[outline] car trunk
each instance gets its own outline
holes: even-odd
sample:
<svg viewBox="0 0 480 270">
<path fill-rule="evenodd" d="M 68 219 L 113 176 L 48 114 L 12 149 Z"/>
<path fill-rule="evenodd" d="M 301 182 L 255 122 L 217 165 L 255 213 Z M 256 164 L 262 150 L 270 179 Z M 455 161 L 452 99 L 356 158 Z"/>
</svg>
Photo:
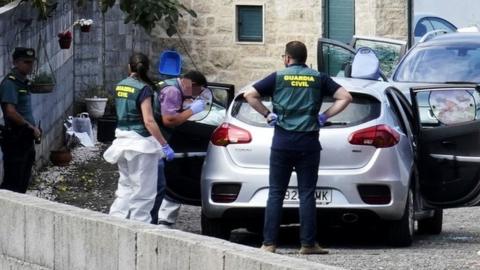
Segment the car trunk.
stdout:
<svg viewBox="0 0 480 270">
<path fill-rule="evenodd" d="M 358 125 L 375 119 L 380 116 L 380 102 L 372 96 L 363 94 L 352 93 L 354 98 L 352 103 L 342 113 L 330 119 L 331 125 L 321 129 L 320 134 L 320 141 L 323 149 L 321 155 L 321 162 L 320 169 L 349 169 L 360 168 L 364 166 L 371 160 L 375 153 L 376 148 L 369 146 L 353 145 L 348 142 L 349 137 L 351 133 L 359 129 Z M 264 118 L 250 107 L 246 101 L 241 98 L 235 101 L 236 103 L 232 109 L 232 115 L 234 119 L 231 123 L 245 130 L 249 131 L 252 136 L 250 143 L 236 144 L 230 144 L 226 147 L 229 155 L 233 162 L 240 167 L 251 168 L 268 168 L 271 143 L 274 129 L 267 125 Z M 333 102 L 331 98 L 325 98 L 321 111 L 323 111 L 330 106 Z M 267 99 L 262 100 L 266 106 L 271 108 L 271 102 Z"/>
</svg>

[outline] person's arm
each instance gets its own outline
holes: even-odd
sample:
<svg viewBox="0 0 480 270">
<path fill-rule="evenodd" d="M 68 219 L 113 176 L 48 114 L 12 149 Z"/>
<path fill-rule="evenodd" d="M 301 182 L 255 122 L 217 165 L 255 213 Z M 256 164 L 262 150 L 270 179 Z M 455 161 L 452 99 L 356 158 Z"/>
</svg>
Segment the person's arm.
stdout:
<svg viewBox="0 0 480 270">
<path fill-rule="evenodd" d="M 252 86 L 247 89 L 247 90 L 243 95 L 246 100 L 252 108 L 253 108 L 258 112 L 265 117 L 270 113 L 270 111 L 262 102 L 260 93 Z"/>
<path fill-rule="evenodd" d="M 27 127 L 33 130 L 33 134 L 35 138 L 39 138 L 41 135 L 41 131 L 23 118 L 17 111 L 15 107 L 15 105 L 8 103 L 2 103 L 2 108 L 6 118 L 7 118 L 14 123 L 19 126 L 29 126 Z"/>
<path fill-rule="evenodd" d="M 171 115 L 162 115 L 162 119 L 163 123 L 166 127 L 175 127 L 184 123 L 194 114 L 192 110 L 190 109 L 188 109 L 184 111 L 183 112 Z"/>
<path fill-rule="evenodd" d="M 352 96 L 350 94 L 344 87 L 340 87 L 340 88 L 336 90 L 333 96 L 333 97 L 335 101 L 334 102 L 327 110 L 322 113 L 323 114 L 327 116 L 327 118 L 330 118 L 334 116 L 344 110 L 352 100 Z"/>
<path fill-rule="evenodd" d="M 266 118 L 271 112 L 269 110 L 262 102 L 261 99 L 262 96 L 269 96 L 273 95 L 274 87 L 275 89 L 276 72 L 269 75 L 263 79 L 257 82 L 248 88 L 247 89 L 243 96 L 249 104 L 249 105 Z"/>
<path fill-rule="evenodd" d="M 144 123 L 146 128 L 150 133 L 162 146 L 166 144 L 168 144 L 167 143 L 154 119 L 153 112 L 151 104 L 151 97 L 147 97 L 149 98 L 144 99 L 140 105 Z"/>
</svg>

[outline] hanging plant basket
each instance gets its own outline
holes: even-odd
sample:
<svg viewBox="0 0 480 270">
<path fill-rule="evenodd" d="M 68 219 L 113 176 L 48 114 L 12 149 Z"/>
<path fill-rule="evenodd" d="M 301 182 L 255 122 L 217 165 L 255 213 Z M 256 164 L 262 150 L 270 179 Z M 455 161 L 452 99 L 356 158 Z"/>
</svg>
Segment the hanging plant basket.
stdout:
<svg viewBox="0 0 480 270">
<path fill-rule="evenodd" d="M 55 84 L 51 83 L 33 83 L 31 87 L 31 93 L 38 94 L 40 94 L 51 93 L 55 87 Z"/>
<path fill-rule="evenodd" d="M 71 45 L 72 39 L 60 38 L 59 39 L 59 45 L 61 49 L 69 49 Z"/>
<path fill-rule="evenodd" d="M 80 28 L 81 32 L 90 32 L 91 25 L 84 25 L 80 26 Z"/>
<path fill-rule="evenodd" d="M 72 33 L 69 31 L 64 31 L 66 32 L 61 32 L 57 35 L 59 39 L 58 38 L 60 48 L 63 49 L 69 49 L 71 45 L 72 41 Z"/>
<path fill-rule="evenodd" d="M 37 48 L 38 56 L 31 83 L 30 92 L 36 94 L 41 94 L 50 93 L 54 90 L 56 82 L 55 75 L 49 59 L 45 45 L 42 38 L 42 35 L 40 34 Z"/>
</svg>

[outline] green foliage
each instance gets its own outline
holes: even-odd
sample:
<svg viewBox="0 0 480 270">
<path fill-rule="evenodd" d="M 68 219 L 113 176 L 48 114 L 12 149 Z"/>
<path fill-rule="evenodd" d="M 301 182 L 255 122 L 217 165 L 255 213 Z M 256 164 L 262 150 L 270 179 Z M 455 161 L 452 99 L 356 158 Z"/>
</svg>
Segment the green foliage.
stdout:
<svg viewBox="0 0 480 270">
<path fill-rule="evenodd" d="M 48 73 L 44 72 L 42 72 L 38 74 L 33 78 L 33 81 L 32 81 L 34 85 L 45 84 L 54 84 L 54 79 L 52 75 Z"/>
<path fill-rule="evenodd" d="M 180 17 L 183 17 L 180 11 L 185 11 L 194 18 L 198 15 L 193 10 L 186 7 L 177 0 L 120 0 L 120 9 L 126 14 L 125 23 L 133 22 L 133 23 L 142 27 L 149 33 L 155 27 L 158 22 L 161 22 L 161 27 L 165 29 L 167 34 L 171 36 L 177 33 L 176 25 Z M 57 5 L 57 0 L 22 0 L 25 1 L 31 1 L 34 6 L 39 12 L 39 19 L 45 19 L 51 16 Z M 99 0 L 102 12 L 104 13 L 114 6 L 116 0 Z M 77 0 L 76 2 L 78 6 L 83 6 L 87 0 Z M 1 1 L 9 1 L 7 0 L 0 0 Z"/>
<path fill-rule="evenodd" d="M 176 27 L 179 17 L 182 17 L 181 10 L 185 11 L 193 17 L 197 16 L 194 11 L 186 7 L 177 0 L 144 0 L 140 1 L 132 0 L 120 0 L 120 9 L 126 13 L 125 23 L 133 22 L 134 24 L 142 26 L 149 34 L 154 27 L 155 27 L 157 22 L 162 22 L 162 26 L 166 31 L 169 36 L 171 36 L 177 32 Z M 115 0 L 100 0 L 102 12 L 105 12 L 115 4 Z"/>
</svg>

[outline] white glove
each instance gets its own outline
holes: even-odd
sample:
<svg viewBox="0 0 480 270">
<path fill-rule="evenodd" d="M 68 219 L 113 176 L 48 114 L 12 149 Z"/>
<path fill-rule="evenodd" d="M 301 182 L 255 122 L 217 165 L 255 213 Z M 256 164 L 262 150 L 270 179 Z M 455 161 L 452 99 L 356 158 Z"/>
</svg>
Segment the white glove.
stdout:
<svg viewBox="0 0 480 270">
<path fill-rule="evenodd" d="M 192 113 L 195 114 L 196 114 L 204 110 L 205 108 L 205 101 L 200 99 L 196 99 L 190 106 L 190 110 L 192 110 Z"/>
</svg>

